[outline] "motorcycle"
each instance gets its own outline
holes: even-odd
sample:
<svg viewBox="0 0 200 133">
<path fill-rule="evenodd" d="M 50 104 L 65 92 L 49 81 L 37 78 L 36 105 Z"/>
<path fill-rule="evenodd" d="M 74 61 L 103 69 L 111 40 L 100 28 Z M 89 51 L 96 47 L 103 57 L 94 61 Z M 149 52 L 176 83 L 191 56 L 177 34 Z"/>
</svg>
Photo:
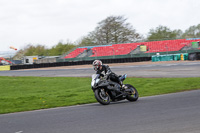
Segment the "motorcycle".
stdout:
<svg viewBox="0 0 200 133">
<path fill-rule="evenodd" d="M 139 96 L 138 92 L 137 92 L 136 88 L 129 84 L 124 84 L 124 85 L 122 88 L 119 83 L 114 82 L 110 80 L 109 75 L 103 76 L 105 77 L 100 77 L 100 75 L 98 74 L 93 74 L 92 77 L 91 86 L 93 91 L 95 95 L 96 100 L 101 104 L 104 105 L 108 105 L 112 101 L 114 102 L 126 99 L 129 101 L 134 102 L 132 101 L 137 101 Z M 127 75 L 128 74 L 125 74 L 119 77 L 119 78 L 122 82 L 126 79 Z"/>
</svg>

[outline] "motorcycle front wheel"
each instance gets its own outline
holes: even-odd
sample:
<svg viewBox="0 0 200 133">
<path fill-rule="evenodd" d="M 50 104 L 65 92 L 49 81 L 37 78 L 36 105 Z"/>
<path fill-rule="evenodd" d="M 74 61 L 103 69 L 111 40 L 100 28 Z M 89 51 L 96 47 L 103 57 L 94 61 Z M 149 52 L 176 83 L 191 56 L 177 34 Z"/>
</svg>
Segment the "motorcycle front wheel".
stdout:
<svg viewBox="0 0 200 133">
<path fill-rule="evenodd" d="M 137 101 L 139 96 L 138 92 L 137 92 L 136 88 L 129 84 L 126 84 L 126 85 L 130 91 L 126 93 L 128 93 L 128 94 L 126 98 L 127 100 L 132 101 Z"/>
<path fill-rule="evenodd" d="M 104 105 L 108 105 L 110 102 L 111 101 L 110 98 L 109 94 L 104 90 L 106 89 L 101 88 L 103 89 L 97 89 L 94 91 L 96 100 L 101 104 Z"/>
</svg>

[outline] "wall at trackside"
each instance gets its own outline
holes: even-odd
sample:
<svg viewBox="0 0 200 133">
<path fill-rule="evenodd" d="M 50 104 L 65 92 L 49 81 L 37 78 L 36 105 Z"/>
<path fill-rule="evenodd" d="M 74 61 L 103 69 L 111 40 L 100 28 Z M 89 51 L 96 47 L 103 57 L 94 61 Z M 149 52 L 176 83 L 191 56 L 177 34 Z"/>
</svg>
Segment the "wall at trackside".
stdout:
<svg viewBox="0 0 200 133">
<path fill-rule="evenodd" d="M 10 70 L 10 65 L 6 65 L 4 66 L 0 66 L 0 71 L 6 71 Z"/>
<path fill-rule="evenodd" d="M 63 62 L 49 63 L 35 64 L 25 65 L 21 65 L 11 66 L 10 68 L 11 70 L 26 69 L 39 68 L 52 67 L 65 66 L 80 65 L 92 64 L 92 63 L 95 59 L 93 60 L 83 61 L 79 61 Z M 136 57 L 132 58 L 122 58 L 106 59 L 101 59 L 102 62 L 107 64 L 112 63 L 119 63 L 134 62 L 149 61 L 151 60 L 151 57 Z"/>
</svg>

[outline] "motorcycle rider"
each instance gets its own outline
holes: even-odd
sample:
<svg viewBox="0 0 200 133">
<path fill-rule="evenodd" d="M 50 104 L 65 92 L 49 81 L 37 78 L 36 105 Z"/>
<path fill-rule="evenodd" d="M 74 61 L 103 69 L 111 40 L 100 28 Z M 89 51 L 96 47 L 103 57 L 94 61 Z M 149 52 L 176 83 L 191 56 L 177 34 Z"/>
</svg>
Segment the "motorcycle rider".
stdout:
<svg viewBox="0 0 200 133">
<path fill-rule="evenodd" d="M 119 83 L 122 89 L 123 89 L 124 86 L 123 83 L 119 78 L 119 76 L 112 72 L 109 66 L 108 65 L 104 65 L 103 66 L 102 61 L 98 60 L 94 60 L 96 61 L 93 61 L 93 67 L 96 72 L 96 74 L 100 74 L 101 77 L 108 76 L 109 76 L 112 81 Z"/>
</svg>

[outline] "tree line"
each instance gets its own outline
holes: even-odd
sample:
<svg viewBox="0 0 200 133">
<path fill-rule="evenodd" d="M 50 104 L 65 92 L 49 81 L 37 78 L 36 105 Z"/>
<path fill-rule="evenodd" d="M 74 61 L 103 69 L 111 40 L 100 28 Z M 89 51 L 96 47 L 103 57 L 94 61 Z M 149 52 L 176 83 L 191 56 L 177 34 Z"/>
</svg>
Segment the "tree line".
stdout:
<svg viewBox="0 0 200 133">
<path fill-rule="evenodd" d="M 192 26 L 190 26 L 187 30 L 183 31 L 180 29 L 176 29 L 172 30 L 166 26 L 160 25 L 158 27 L 150 29 L 148 33 L 147 37 L 145 37 L 137 32 L 130 23 L 127 22 L 128 19 L 123 16 L 110 16 L 105 19 L 99 22 L 94 30 L 90 32 L 79 40 L 73 43 L 68 41 L 69 42 L 65 43 L 60 42 L 56 45 L 51 48 L 47 48 L 43 45 L 39 45 L 35 46 L 30 44 L 31 45 L 27 45 L 24 49 L 19 50 L 16 55 L 16 57 L 25 56 L 31 56 L 35 55 L 44 56 L 52 56 L 61 55 L 71 50 L 75 47 L 85 46 L 100 45 L 114 44 L 123 43 L 127 43 L 136 42 L 141 40 L 146 41 L 151 41 L 169 39 L 190 38 L 195 38 L 200 37 L 200 24 Z"/>
<path fill-rule="evenodd" d="M 40 44 L 35 46 L 31 44 L 28 45 L 24 48 L 19 50 L 14 57 L 14 59 L 22 59 L 23 56 L 37 56 L 35 55 L 42 56 L 57 56 L 62 55 L 68 51 L 69 51 L 75 47 L 77 46 L 70 42 L 65 43 L 59 42 L 59 43 L 51 48 L 48 48 L 44 45 L 40 45 Z"/>
</svg>

